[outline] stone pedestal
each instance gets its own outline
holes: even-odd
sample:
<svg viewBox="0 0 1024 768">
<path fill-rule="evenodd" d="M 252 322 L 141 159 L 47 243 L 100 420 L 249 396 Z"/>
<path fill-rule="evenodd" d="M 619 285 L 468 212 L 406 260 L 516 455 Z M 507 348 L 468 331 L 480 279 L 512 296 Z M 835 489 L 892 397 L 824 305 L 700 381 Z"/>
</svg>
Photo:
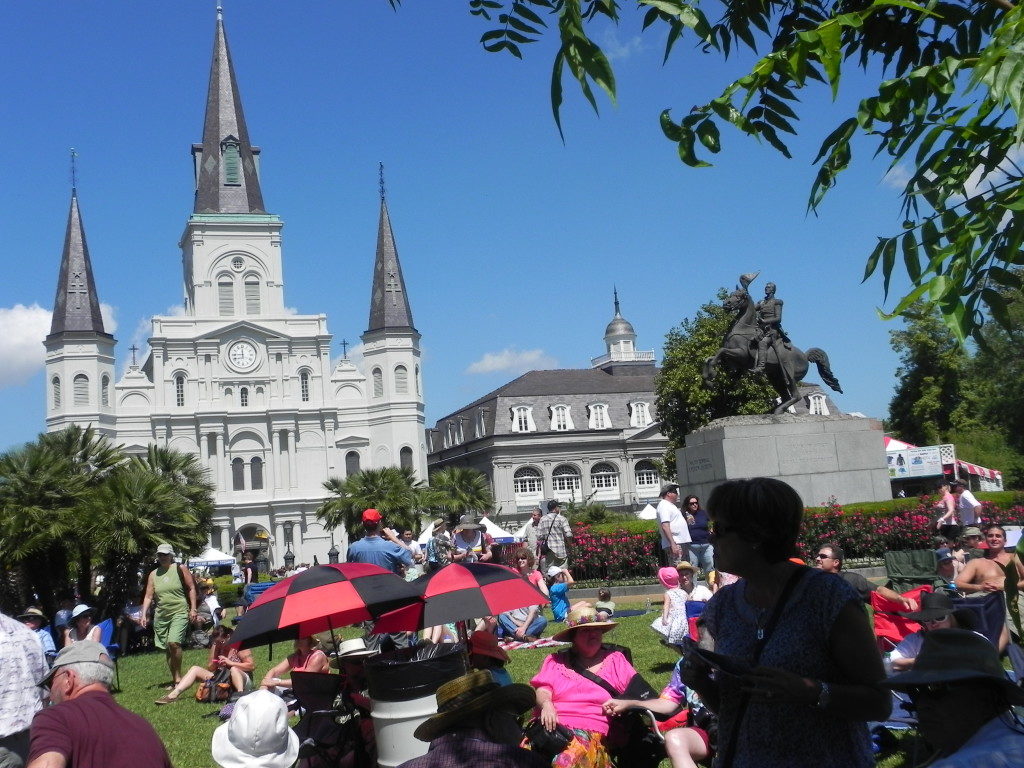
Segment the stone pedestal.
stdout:
<svg viewBox="0 0 1024 768">
<path fill-rule="evenodd" d="M 800 495 L 806 506 L 821 506 L 834 496 L 840 503 L 887 500 L 892 497 L 884 450 L 882 424 L 876 420 L 845 415 L 826 416 L 782 414 L 774 415 L 728 417 L 716 420 L 685 437 L 685 447 L 678 450 L 676 457 L 681 494 L 695 493 L 704 503 L 713 488 L 726 480 L 763 476 L 776 478 L 790 484 Z"/>
</svg>

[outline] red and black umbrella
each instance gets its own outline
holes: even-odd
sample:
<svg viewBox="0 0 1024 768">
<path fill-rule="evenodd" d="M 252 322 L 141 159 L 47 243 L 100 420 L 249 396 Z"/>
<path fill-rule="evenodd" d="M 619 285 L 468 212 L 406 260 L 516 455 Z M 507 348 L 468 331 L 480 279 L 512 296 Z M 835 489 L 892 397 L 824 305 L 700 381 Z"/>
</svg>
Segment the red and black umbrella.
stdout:
<svg viewBox="0 0 1024 768">
<path fill-rule="evenodd" d="M 387 612 L 418 600 L 419 590 L 410 582 L 379 566 L 362 563 L 345 563 L 315 566 L 277 583 L 259 596 L 239 620 L 231 644 L 244 648 L 291 640 L 376 618 Z"/>
<path fill-rule="evenodd" d="M 486 563 L 453 563 L 410 583 L 420 590 L 420 599 L 412 604 L 399 608 L 381 616 L 374 624 L 374 633 L 417 630 L 442 624 L 493 615 L 523 607 L 548 603 L 548 598 L 518 572 L 505 566 Z"/>
</svg>

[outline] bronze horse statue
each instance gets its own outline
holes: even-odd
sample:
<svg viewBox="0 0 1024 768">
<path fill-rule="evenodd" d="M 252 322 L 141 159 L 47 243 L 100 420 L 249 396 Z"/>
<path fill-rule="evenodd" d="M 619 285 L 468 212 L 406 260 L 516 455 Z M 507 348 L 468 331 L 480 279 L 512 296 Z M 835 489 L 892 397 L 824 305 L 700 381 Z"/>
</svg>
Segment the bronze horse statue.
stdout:
<svg viewBox="0 0 1024 768">
<path fill-rule="evenodd" d="M 780 414 L 801 399 L 798 385 L 808 371 L 809 363 L 815 363 L 822 380 L 834 391 L 843 392 L 838 380 L 831 370 L 827 354 L 819 348 L 809 348 L 806 353 L 794 346 L 780 340 L 767 350 L 765 372 L 772 386 L 779 394 L 781 401 L 772 413 Z M 760 330 L 756 321 L 755 304 L 745 288 L 738 288 L 724 300 L 722 308 L 737 315 L 725 336 L 721 347 L 716 354 L 705 361 L 703 369 L 704 382 L 711 382 L 717 366 L 721 364 L 738 371 L 748 371 L 753 367 Z"/>
</svg>

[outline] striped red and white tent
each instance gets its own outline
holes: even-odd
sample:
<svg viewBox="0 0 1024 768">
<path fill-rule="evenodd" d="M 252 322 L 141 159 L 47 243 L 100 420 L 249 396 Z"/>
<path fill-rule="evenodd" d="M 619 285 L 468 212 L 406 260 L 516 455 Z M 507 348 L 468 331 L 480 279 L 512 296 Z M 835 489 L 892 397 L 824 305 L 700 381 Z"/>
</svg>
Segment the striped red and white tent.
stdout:
<svg viewBox="0 0 1024 768">
<path fill-rule="evenodd" d="M 991 469 L 958 459 L 956 461 L 957 468 L 962 472 L 1002 483 L 1002 473 L 998 470 Z M 912 444 L 907 443 L 885 435 L 883 439 L 885 450 L 888 451 L 902 450 L 919 447 Z M 945 464 L 944 467 L 948 467 L 952 470 L 952 464 Z"/>
</svg>

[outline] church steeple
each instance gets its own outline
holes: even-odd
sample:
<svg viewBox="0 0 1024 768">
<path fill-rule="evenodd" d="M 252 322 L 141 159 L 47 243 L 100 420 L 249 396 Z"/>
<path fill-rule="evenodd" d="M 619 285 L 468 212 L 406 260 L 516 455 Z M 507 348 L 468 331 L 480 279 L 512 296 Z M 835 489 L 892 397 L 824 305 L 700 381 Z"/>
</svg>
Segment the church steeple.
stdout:
<svg viewBox="0 0 1024 768">
<path fill-rule="evenodd" d="M 234 72 L 220 8 L 218 8 L 214 45 L 206 107 L 202 145 L 193 145 L 196 181 L 195 213 L 265 213 L 258 175 L 257 160 L 259 149 L 251 145 L 244 117 L 241 99 Z"/>
<path fill-rule="evenodd" d="M 380 168 L 380 213 L 368 328 L 367 333 L 384 330 L 415 330 L 403 276 L 388 212 L 383 177 L 383 166 Z"/>
<path fill-rule="evenodd" d="M 69 332 L 79 332 L 94 333 L 109 337 L 105 332 L 88 249 L 76 192 L 73 188 L 70 205 L 51 324 L 50 337 Z"/>
</svg>

